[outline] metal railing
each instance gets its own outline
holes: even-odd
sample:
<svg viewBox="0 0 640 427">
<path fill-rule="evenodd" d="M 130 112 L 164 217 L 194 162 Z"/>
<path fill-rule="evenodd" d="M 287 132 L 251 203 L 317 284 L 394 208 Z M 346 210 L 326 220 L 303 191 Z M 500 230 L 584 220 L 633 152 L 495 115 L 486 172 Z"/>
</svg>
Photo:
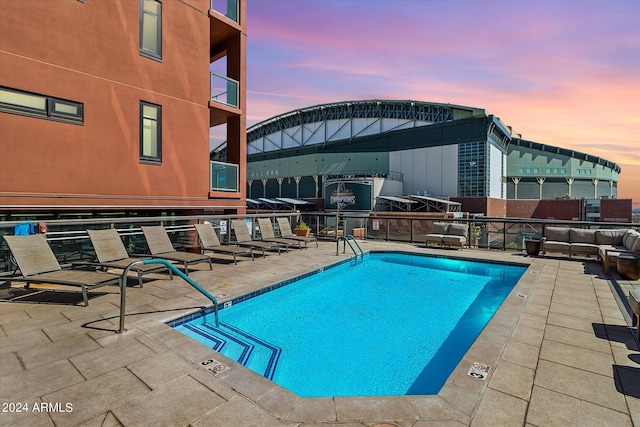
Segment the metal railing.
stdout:
<svg viewBox="0 0 640 427">
<path fill-rule="evenodd" d="M 346 244 L 348 244 L 354 254 L 355 263 L 357 264 L 358 257 L 358 253 L 353 246 L 351 242 L 355 244 L 359 251 L 363 262 L 364 262 L 364 253 L 362 249 L 355 239 L 352 235 L 347 235 L 345 236 L 339 236 L 336 240 L 336 255 L 339 255 L 339 244 L 341 240 L 343 243 L 343 253 L 347 252 L 346 251 Z"/>
<path fill-rule="evenodd" d="M 239 109 L 239 82 L 231 78 L 212 72 L 211 73 L 211 100 L 220 103 L 228 105 Z"/>
<path fill-rule="evenodd" d="M 303 219 L 311 228 L 311 232 L 319 238 L 334 242 L 338 236 L 352 235 L 359 239 L 405 242 L 424 245 L 424 236 L 432 231 L 434 222 L 450 222 L 466 224 L 468 228 L 469 244 L 472 248 L 519 251 L 525 249 L 524 239 L 542 236 L 546 226 L 566 226 L 588 228 L 631 228 L 640 229 L 640 224 L 519 219 L 491 218 L 448 219 L 406 215 L 388 215 L 384 213 L 353 213 L 347 212 L 334 213 L 274 211 L 257 215 L 215 215 L 106 218 L 46 220 L 47 231 L 46 236 L 59 262 L 63 265 L 78 261 L 89 261 L 96 258 L 86 229 L 117 228 L 129 253 L 150 254 L 141 229 L 141 225 L 161 225 L 165 227 L 177 251 L 198 243 L 193 224 L 208 221 L 214 225 L 223 244 L 233 241 L 230 225 L 231 219 L 245 219 L 254 221 L 257 217 L 288 217 L 294 226 Z M 0 274 L 8 274 L 16 268 L 10 263 L 10 253 L 2 234 L 13 234 L 14 227 L 22 221 L 0 221 Z M 251 227 L 254 238 L 258 227 Z M 34 217 L 33 222 L 40 222 Z"/>
<path fill-rule="evenodd" d="M 192 279 L 168 261 L 163 259 L 154 259 L 152 258 L 133 262 L 122 272 L 120 311 L 119 328 L 117 332 L 118 334 L 126 332 L 125 325 L 126 301 L 126 294 L 128 274 L 132 267 L 142 264 L 144 265 L 153 264 L 162 264 L 169 268 L 172 272 L 180 277 L 210 300 L 213 302 L 215 321 L 216 328 L 219 326 L 218 303 L 216 298 L 209 293 Z"/>
</svg>

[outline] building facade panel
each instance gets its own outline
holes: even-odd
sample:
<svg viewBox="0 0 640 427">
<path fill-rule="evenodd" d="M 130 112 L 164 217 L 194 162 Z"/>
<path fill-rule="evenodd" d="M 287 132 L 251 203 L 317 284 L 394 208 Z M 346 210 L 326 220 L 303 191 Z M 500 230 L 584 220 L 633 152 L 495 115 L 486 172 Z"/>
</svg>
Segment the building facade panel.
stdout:
<svg viewBox="0 0 640 427">
<path fill-rule="evenodd" d="M 78 103 L 83 107 L 82 123 L 72 124 L 0 111 L 0 170 L 4 171 L 0 185 L 0 205 L 5 209 L 30 208 L 44 210 L 62 208 L 89 207 L 92 211 L 126 207 L 130 209 L 189 209 L 244 208 L 246 149 L 246 126 L 244 115 L 245 33 L 223 47 L 229 58 L 229 74 L 243 84 L 238 97 L 242 106 L 229 122 L 229 156 L 240 167 L 239 190 L 233 193 L 211 191 L 208 143 L 211 118 L 209 68 L 212 42 L 210 0 L 168 1 L 153 3 L 152 28 L 150 44 L 142 43 L 141 19 L 145 12 L 140 0 L 80 1 L 0 1 L 0 86 Z M 154 106 L 156 118 L 141 118 L 142 105 Z M 140 139 L 157 135 L 157 148 L 142 144 Z M 155 120 L 153 135 L 145 131 L 145 124 Z M 239 15 L 244 22 L 244 1 L 240 1 Z M 144 49 L 153 50 L 156 55 L 145 55 Z"/>
</svg>

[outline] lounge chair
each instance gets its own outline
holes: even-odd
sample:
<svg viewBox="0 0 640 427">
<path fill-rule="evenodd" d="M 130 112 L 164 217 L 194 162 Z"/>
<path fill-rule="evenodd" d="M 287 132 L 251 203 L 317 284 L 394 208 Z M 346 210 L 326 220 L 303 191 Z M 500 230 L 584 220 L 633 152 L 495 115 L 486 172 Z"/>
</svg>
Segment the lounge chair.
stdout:
<svg viewBox="0 0 640 427">
<path fill-rule="evenodd" d="M 305 243 L 305 248 L 309 242 L 315 242 L 318 248 L 318 241 L 317 237 L 313 236 L 303 237 L 305 236 L 298 236 L 293 232 L 292 232 L 290 224 L 288 219 L 284 217 L 278 217 L 277 219 L 280 231 L 281 236 L 285 238 L 298 240 Z"/>
<path fill-rule="evenodd" d="M 248 231 L 246 223 L 242 220 L 231 220 L 236 239 L 236 243 L 240 246 L 253 248 L 262 250 L 262 255 L 265 256 L 265 250 L 277 250 L 279 255 L 281 254 L 281 248 L 285 248 L 288 253 L 288 246 L 274 242 L 258 241 L 252 239 Z"/>
<path fill-rule="evenodd" d="M 26 282 L 27 289 L 33 283 L 44 283 L 81 287 L 84 305 L 88 307 L 88 297 L 87 292 L 96 288 L 107 285 L 121 285 L 122 276 L 111 273 L 78 269 L 62 269 L 46 239 L 42 234 L 19 236 L 3 236 L 7 243 L 20 269 L 22 276 L 6 278 L 3 280 Z"/>
<path fill-rule="evenodd" d="M 189 273 L 188 269 L 190 265 L 207 262 L 211 271 L 212 265 L 211 259 L 208 255 L 197 254 L 175 250 L 165 229 L 161 226 L 143 226 L 141 227 L 151 254 L 155 257 L 172 261 L 176 261 L 182 263 L 187 276 Z"/>
<path fill-rule="evenodd" d="M 88 263 L 105 268 L 126 269 L 131 263 L 144 260 L 146 258 L 134 257 L 130 257 L 116 229 L 93 230 L 87 230 L 99 263 Z M 137 273 L 139 286 L 143 287 L 142 275 L 146 274 L 167 271 L 173 280 L 173 271 L 164 265 L 152 264 L 145 265 L 140 264 L 130 268 Z"/>
<path fill-rule="evenodd" d="M 260 229 L 261 237 L 261 241 L 264 241 L 278 243 L 289 246 L 297 246 L 301 251 L 303 242 L 295 239 L 290 239 L 282 237 L 278 238 L 275 235 L 270 218 L 259 218 L 258 221 Z"/>
<path fill-rule="evenodd" d="M 223 253 L 232 255 L 235 264 L 237 265 L 237 255 L 251 255 L 252 260 L 255 260 L 252 248 L 243 248 L 235 246 L 223 245 L 220 242 L 215 230 L 211 224 L 194 224 L 204 251 L 209 250 L 215 253 Z"/>
</svg>

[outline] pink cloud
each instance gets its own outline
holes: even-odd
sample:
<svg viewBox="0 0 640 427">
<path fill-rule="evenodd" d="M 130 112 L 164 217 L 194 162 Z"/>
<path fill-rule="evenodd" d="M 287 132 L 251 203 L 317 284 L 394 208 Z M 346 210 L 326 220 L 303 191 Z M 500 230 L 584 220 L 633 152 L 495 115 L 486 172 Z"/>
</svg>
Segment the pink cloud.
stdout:
<svg viewBox="0 0 640 427">
<path fill-rule="evenodd" d="M 605 3 L 588 0 L 580 2 L 541 0 L 536 2 L 470 1 L 321 1 L 252 2 L 248 7 L 248 65 L 248 121 L 254 123 L 297 108 L 350 99 L 410 99 L 474 106 L 496 115 L 527 139 L 578 150 L 614 161 L 623 167 L 619 195 L 640 201 L 640 184 L 640 172 L 639 146 L 640 124 L 637 102 L 640 97 L 640 28 L 637 24 L 640 6 L 636 0 L 615 0 Z"/>
</svg>

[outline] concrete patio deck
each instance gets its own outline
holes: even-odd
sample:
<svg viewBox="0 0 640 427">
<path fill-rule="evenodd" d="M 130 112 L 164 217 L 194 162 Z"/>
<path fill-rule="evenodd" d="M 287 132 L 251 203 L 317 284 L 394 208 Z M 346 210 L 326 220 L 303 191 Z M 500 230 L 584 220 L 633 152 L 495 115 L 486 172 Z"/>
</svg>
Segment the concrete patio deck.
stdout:
<svg viewBox="0 0 640 427">
<path fill-rule="evenodd" d="M 116 288 L 100 288 L 107 294 L 91 297 L 89 307 L 52 304 L 0 302 L 0 425 L 35 426 L 291 426 L 370 426 L 389 424 L 403 427 L 439 425 L 502 426 L 640 426 L 640 350 L 619 304 L 619 294 L 596 261 L 543 257 L 527 257 L 520 253 L 467 249 L 459 251 L 426 248 L 407 244 L 361 241 L 363 249 L 403 250 L 441 255 L 508 261 L 530 264 L 527 271 L 462 360 L 437 396 L 301 398 L 179 333 L 165 324 L 210 302 L 178 277 L 171 281 L 163 276 L 145 283 L 144 287 L 127 289 L 127 333 L 117 334 L 120 295 Z M 222 302 L 277 282 L 336 262 L 350 254 L 335 256 L 336 243 L 324 242 L 303 251 L 292 250 L 287 254 L 270 253 L 264 258 L 241 258 L 237 264 L 218 262 L 225 257 L 216 254 L 213 272 L 204 265 L 190 276 Z M 467 375 L 473 361 L 492 366 L 486 381 Z M 216 374 L 207 369 L 212 359 L 227 367 Z M 637 286 L 637 282 L 625 282 L 625 289 Z"/>
</svg>

